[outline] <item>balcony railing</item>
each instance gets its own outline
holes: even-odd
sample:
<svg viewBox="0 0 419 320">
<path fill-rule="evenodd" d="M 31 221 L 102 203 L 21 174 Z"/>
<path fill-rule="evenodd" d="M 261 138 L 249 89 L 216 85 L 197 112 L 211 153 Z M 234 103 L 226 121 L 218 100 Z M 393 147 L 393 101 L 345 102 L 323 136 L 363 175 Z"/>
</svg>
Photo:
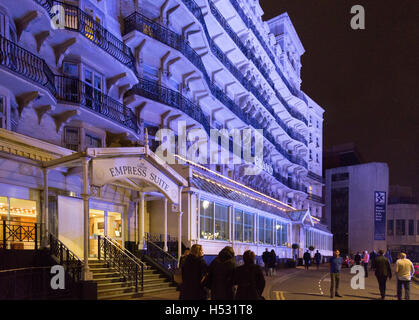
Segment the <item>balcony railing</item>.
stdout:
<svg viewBox="0 0 419 320">
<path fill-rule="evenodd" d="M 139 132 L 136 116 L 132 110 L 126 106 L 99 91 L 88 84 L 77 79 L 63 76 L 56 76 L 57 100 L 82 105 L 85 107 L 130 129 L 137 133 Z"/>
<path fill-rule="evenodd" d="M 40 85 L 45 87 L 50 91 L 52 95 L 55 95 L 54 74 L 50 69 L 44 60 L 40 58 L 11 41 L 0 35 L 0 66 L 8 69 Z"/>
<path fill-rule="evenodd" d="M 257 58 L 253 51 L 245 46 L 241 40 L 231 28 L 227 21 L 224 18 L 211 1 L 209 3 L 211 12 L 220 24 L 246 57 L 252 61 L 268 82 L 278 98 L 291 115 L 295 118 L 302 121 L 307 125 L 307 119 L 301 113 L 290 106 L 289 105 L 276 89 L 274 83 L 271 79 L 269 73 L 263 65 L 261 58 Z M 198 19 L 202 25 L 206 34 L 208 41 L 211 39 L 208 32 L 200 7 L 192 0 L 181 0 L 191 12 Z M 268 51 L 267 51 L 277 72 L 291 93 L 308 103 L 306 98 L 301 92 L 297 90 L 291 85 L 278 67 L 272 54 Z M 266 44 L 264 48 L 266 49 Z M 253 22 L 252 24 L 254 28 Z"/>
<path fill-rule="evenodd" d="M 64 8 L 65 19 L 64 23 L 65 29 L 75 31 L 79 33 L 133 71 L 136 75 L 135 59 L 130 48 L 126 45 L 97 22 L 89 15 L 76 6 L 71 5 L 60 1 L 50 0 L 33 0 L 43 7 L 51 18 L 55 16 L 58 13 L 51 13 L 51 8 L 56 5 L 58 5 Z"/>
<path fill-rule="evenodd" d="M 322 176 L 318 175 L 311 171 L 308 171 L 307 177 L 308 177 L 321 183 L 324 183 L 324 178 Z"/>
<path fill-rule="evenodd" d="M 124 19 L 124 35 L 134 30 L 141 32 L 179 51 L 199 69 L 204 75 L 206 81 L 209 85 L 210 80 L 201 58 L 180 35 L 164 27 L 139 13 L 135 12 Z M 307 145 L 307 141 L 305 137 L 292 128 L 288 127 L 286 123 L 280 118 L 269 103 L 256 87 L 247 79 L 243 75 L 228 58 L 220 48 L 215 43 L 210 37 L 203 19 L 202 23 L 211 51 L 218 59 L 245 88 L 254 95 L 265 108 L 269 111 L 276 121 L 281 127 L 290 137 Z"/>
<path fill-rule="evenodd" d="M 319 196 L 309 193 L 308 198 L 308 199 L 316 202 L 321 203 L 323 204 L 324 202 L 323 198 Z"/>
</svg>

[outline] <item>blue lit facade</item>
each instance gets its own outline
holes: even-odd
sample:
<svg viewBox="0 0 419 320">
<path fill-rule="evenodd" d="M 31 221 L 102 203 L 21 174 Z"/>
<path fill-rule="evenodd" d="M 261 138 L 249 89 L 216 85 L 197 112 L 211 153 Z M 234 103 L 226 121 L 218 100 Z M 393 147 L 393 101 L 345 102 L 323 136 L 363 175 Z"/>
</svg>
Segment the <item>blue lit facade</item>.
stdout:
<svg viewBox="0 0 419 320">
<path fill-rule="evenodd" d="M 183 247 L 198 243 L 203 245 L 205 254 L 216 255 L 225 245 L 232 245 L 239 256 L 249 248 L 259 256 L 267 248 L 275 250 L 279 258 L 293 258 L 292 243 L 300 244 L 299 255 L 311 244 L 325 256 L 331 256 L 332 235 L 322 223 L 322 131 L 324 110 L 301 90 L 301 59 L 304 49 L 286 12 L 267 22 L 260 20 L 263 13 L 257 1 L 152 0 L 78 1 L 28 0 L 12 1 L 0 0 L 0 162 L 0 212 L 3 219 L 42 223 L 42 234 L 52 233 L 80 257 L 95 256 L 97 251 L 96 235 L 106 235 L 123 245 L 145 249 L 144 236 L 165 238 L 163 249 L 171 239 L 182 239 Z M 269 169 L 251 177 L 243 174 L 246 164 L 200 165 L 194 163 L 163 165 L 152 155 L 159 144 L 154 140 L 158 130 L 165 127 L 177 133 L 179 121 L 186 121 L 186 131 L 201 127 L 209 137 L 211 129 L 263 129 L 263 160 Z M 95 168 L 104 159 L 140 157 L 150 158 L 150 165 L 179 188 L 179 201 L 173 200 L 158 182 L 126 177 L 99 185 L 95 184 Z M 57 6 L 63 13 L 63 28 L 53 29 L 50 23 L 57 20 Z M 89 249 L 85 248 L 82 237 L 89 232 Z M 83 224 L 83 216 L 89 215 L 88 226 Z M 84 165 L 88 166 L 89 175 L 83 175 Z"/>
</svg>

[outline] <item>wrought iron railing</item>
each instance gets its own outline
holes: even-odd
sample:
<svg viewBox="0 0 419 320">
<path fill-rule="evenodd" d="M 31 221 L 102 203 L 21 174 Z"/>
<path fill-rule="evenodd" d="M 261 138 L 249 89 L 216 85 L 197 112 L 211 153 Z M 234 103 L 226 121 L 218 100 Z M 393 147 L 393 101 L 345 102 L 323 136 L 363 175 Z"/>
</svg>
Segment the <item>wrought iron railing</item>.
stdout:
<svg viewBox="0 0 419 320">
<path fill-rule="evenodd" d="M 311 171 L 308 171 L 307 176 L 308 177 L 321 183 L 324 183 L 324 180 L 322 176 L 318 175 Z"/>
<path fill-rule="evenodd" d="M 41 223 L 31 223 L 27 222 L 13 221 L 3 220 L 1 224 L 0 240 L 3 249 L 24 249 L 26 248 L 25 244 L 30 244 L 32 249 L 32 243 L 36 251 L 39 248 L 41 240 Z"/>
<path fill-rule="evenodd" d="M 131 109 L 117 101 L 86 83 L 79 80 L 79 79 L 56 75 L 56 84 L 57 92 L 56 96 L 57 100 L 83 105 L 85 107 L 110 119 L 138 133 L 139 132 L 137 120 L 136 116 Z"/>
<path fill-rule="evenodd" d="M 162 267 L 166 270 L 172 274 L 175 270 L 176 269 L 178 264 L 178 260 L 173 256 L 167 252 L 165 252 L 162 248 L 152 241 L 148 235 L 148 233 L 146 238 L 147 247 L 146 254 Z"/>
<path fill-rule="evenodd" d="M 124 33 L 126 34 L 134 30 L 141 32 L 179 51 L 199 69 L 203 74 L 208 85 L 211 86 L 211 82 L 200 56 L 190 47 L 186 40 L 178 34 L 137 12 L 135 12 L 124 19 Z M 206 27 L 204 19 L 203 25 L 211 51 L 218 59 L 248 91 L 250 91 L 269 112 L 274 118 L 278 124 L 290 137 L 307 145 L 307 141 L 305 137 L 289 126 L 280 118 L 264 96 L 260 92 L 235 66 L 230 60 L 211 38 Z M 286 103 L 284 99 L 283 103 Z"/>
<path fill-rule="evenodd" d="M 76 6 L 59 1 L 51 0 L 33 0 L 43 7 L 51 18 L 59 13 L 51 13 L 51 8 L 56 5 L 61 6 L 64 10 L 65 18 L 64 25 L 65 29 L 75 31 L 79 33 L 123 64 L 132 70 L 136 75 L 135 59 L 130 48 L 119 39 L 102 26 L 89 15 Z"/>
<path fill-rule="evenodd" d="M 54 74 L 43 59 L 40 58 L 11 41 L 0 35 L 0 65 L 40 85 L 44 86 L 55 96 Z"/>
<path fill-rule="evenodd" d="M 69 248 L 53 235 L 51 233 L 49 236 L 50 255 L 54 257 L 58 263 L 64 267 L 66 271 L 72 278 L 76 282 L 81 281 L 82 271 L 82 267 L 83 263 Z"/>
<path fill-rule="evenodd" d="M 127 255 L 134 260 L 139 264 L 145 269 L 148 269 L 148 266 L 143 262 L 136 256 L 130 251 L 125 248 L 124 248 L 115 240 L 109 237 L 106 238 L 116 246 L 120 248 L 123 252 L 123 253 Z"/>
<path fill-rule="evenodd" d="M 143 265 L 139 263 L 124 252 L 121 247 L 116 245 L 110 238 L 106 237 L 98 236 L 98 259 L 103 260 L 107 263 L 109 267 L 115 268 L 123 277 L 125 281 L 130 283 L 135 286 L 135 291 L 143 290 L 144 286 L 143 280 L 144 278 L 144 270 Z"/>
<path fill-rule="evenodd" d="M 324 202 L 323 197 L 322 197 L 309 193 L 308 195 L 308 199 L 316 202 L 321 203 L 323 204 Z"/>
<path fill-rule="evenodd" d="M 308 122 L 304 115 L 289 105 L 276 89 L 274 83 L 270 77 L 269 73 L 263 65 L 261 58 L 257 58 L 253 51 L 247 48 L 235 32 L 231 28 L 228 23 L 219 12 L 211 1 L 209 0 L 210 8 L 211 12 L 220 24 L 246 57 L 252 61 L 268 82 L 278 98 L 291 115 L 295 118 L 302 121 L 307 125 Z M 182 0 L 185 5 L 200 22 L 204 29 L 204 31 L 208 40 L 210 39 L 206 24 L 199 6 L 192 0 Z M 276 64 L 275 58 L 271 55 L 270 57 L 275 68 L 275 69 L 291 93 L 295 95 L 299 98 L 308 103 L 306 98 L 300 91 L 295 89 L 288 81 Z"/>
</svg>

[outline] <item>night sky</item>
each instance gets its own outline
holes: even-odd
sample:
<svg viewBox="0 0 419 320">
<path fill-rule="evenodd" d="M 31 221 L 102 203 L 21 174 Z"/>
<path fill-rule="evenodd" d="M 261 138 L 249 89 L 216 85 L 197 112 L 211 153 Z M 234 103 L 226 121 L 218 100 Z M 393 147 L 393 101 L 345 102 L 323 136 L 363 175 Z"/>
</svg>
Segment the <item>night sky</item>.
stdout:
<svg viewBox="0 0 419 320">
<path fill-rule="evenodd" d="M 324 147 L 350 142 L 354 142 L 365 162 L 387 162 L 390 170 L 390 184 L 412 186 L 417 194 L 419 187 L 419 46 L 419 0 L 356 0 L 259 0 L 264 13 L 263 21 L 287 11 L 306 51 L 302 58 L 302 89 L 321 106 L 325 109 Z M 350 23 L 352 16 L 350 10 L 353 5 L 364 5 L 366 16 L 366 30 L 352 30 Z"/>
</svg>

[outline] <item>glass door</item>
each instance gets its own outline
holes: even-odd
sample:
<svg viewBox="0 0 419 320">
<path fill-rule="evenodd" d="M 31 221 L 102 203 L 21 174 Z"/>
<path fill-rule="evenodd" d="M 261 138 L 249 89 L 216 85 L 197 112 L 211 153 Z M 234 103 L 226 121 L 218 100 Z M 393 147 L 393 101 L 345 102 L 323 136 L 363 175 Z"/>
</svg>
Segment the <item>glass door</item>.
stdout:
<svg viewBox="0 0 419 320">
<path fill-rule="evenodd" d="M 98 257 L 98 242 L 97 240 L 99 235 L 101 236 L 105 236 L 105 212 L 100 210 L 90 209 L 89 212 L 89 257 Z"/>
<path fill-rule="evenodd" d="M 122 247 L 122 217 L 121 213 L 115 212 L 107 212 L 107 236 L 112 239 L 119 243 Z"/>
</svg>

